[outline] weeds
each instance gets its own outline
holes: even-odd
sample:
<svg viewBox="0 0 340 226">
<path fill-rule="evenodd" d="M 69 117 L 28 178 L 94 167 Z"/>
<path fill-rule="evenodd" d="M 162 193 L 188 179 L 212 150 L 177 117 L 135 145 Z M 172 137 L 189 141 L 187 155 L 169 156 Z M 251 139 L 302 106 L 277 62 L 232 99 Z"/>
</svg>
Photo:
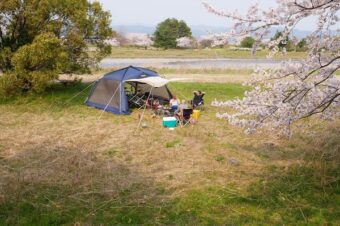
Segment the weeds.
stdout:
<svg viewBox="0 0 340 226">
<path fill-rule="evenodd" d="M 176 139 L 172 141 L 166 143 L 165 146 L 167 148 L 172 148 L 181 143 L 181 140 L 180 139 Z"/>
<path fill-rule="evenodd" d="M 221 155 L 218 155 L 217 157 L 216 155 L 214 159 L 218 162 L 221 163 L 221 164 L 225 162 L 225 157 Z"/>
</svg>

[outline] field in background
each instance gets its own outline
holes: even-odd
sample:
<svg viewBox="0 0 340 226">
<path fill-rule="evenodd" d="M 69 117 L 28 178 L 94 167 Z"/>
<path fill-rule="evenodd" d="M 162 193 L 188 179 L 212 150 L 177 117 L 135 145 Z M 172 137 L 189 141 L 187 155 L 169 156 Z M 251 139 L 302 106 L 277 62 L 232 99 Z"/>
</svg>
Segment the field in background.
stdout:
<svg viewBox="0 0 340 226">
<path fill-rule="evenodd" d="M 182 68 L 178 69 L 172 68 L 154 68 L 150 67 L 150 69 L 157 71 L 161 76 L 170 79 L 184 79 L 178 82 L 182 82 L 206 83 L 204 82 L 213 83 L 242 83 L 250 80 L 253 71 L 249 69 L 218 69 L 214 68 L 190 69 Z M 111 68 L 96 70 L 90 75 L 83 75 L 77 76 L 78 75 L 73 76 L 76 77 L 84 82 L 91 82 L 95 81 L 101 77 L 105 74 L 119 69 L 115 67 Z M 71 78 L 67 75 L 63 75 L 59 78 L 64 80 L 68 80 Z"/>
<path fill-rule="evenodd" d="M 207 107 L 198 123 L 170 131 L 161 127 L 161 118 L 155 118 L 147 111 L 145 117 L 147 128 L 136 130 L 141 112 L 136 110 L 129 116 L 120 116 L 104 113 L 101 117 L 101 111 L 86 107 L 83 103 L 90 89 L 78 94 L 89 84 L 78 84 L 66 87 L 58 84 L 54 85 L 44 94 L 4 100 L 0 101 L 0 225 L 92 225 L 283 225 L 340 225 L 339 148 L 339 121 L 320 125 L 315 119 L 311 129 L 294 128 L 295 135 L 291 140 L 279 139 L 269 132 L 263 131 L 251 136 L 245 136 L 241 129 L 231 126 L 215 117 L 216 112 L 223 110 L 209 106 L 209 102 L 216 98 L 224 100 L 242 96 L 246 88 L 239 84 L 193 83 L 170 83 L 170 88 L 181 99 L 190 99 L 193 90 L 199 89 L 207 92 L 206 99 Z"/>
<path fill-rule="evenodd" d="M 239 51 L 228 49 L 166 49 L 168 50 L 150 48 L 146 50 L 144 48 L 126 47 L 122 47 L 120 48 L 113 48 L 110 57 L 113 58 L 195 58 L 208 59 L 221 58 L 244 59 L 251 59 L 266 58 L 268 51 L 266 50 L 261 50 L 257 52 L 255 56 L 251 55 L 250 51 Z M 273 59 L 300 59 L 306 56 L 306 52 L 288 52 L 286 56 L 280 55 L 277 56 Z"/>
<path fill-rule="evenodd" d="M 204 82 L 213 83 L 236 83 L 241 84 L 250 80 L 252 75 L 254 71 L 250 69 L 246 69 L 210 68 L 193 69 L 183 68 L 165 68 L 167 67 L 159 68 L 154 68 L 150 67 L 150 69 L 157 71 L 161 76 L 170 79 L 184 79 L 179 81 L 181 82 L 188 83 L 192 82 L 197 83 L 206 83 Z M 91 82 L 95 81 L 101 77 L 105 74 L 119 69 L 120 68 L 113 67 L 111 68 L 102 69 L 98 70 L 94 70 L 93 74 L 89 75 L 83 75 L 79 76 L 75 75 L 75 77 L 79 78 L 84 82 Z M 71 77 L 64 75 L 59 77 L 63 80 L 67 80 Z M 336 76 L 340 76 L 340 71 L 336 71 Z"/>
</svg>

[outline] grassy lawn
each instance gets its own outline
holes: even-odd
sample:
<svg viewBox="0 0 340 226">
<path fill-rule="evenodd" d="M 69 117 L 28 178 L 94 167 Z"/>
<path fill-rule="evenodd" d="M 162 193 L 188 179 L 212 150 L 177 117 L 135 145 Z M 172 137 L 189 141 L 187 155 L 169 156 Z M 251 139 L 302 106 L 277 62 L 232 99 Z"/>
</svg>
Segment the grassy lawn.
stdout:
<svg viewBox="0 0 340 226">
<path fill-rule="evenodd" d="M 76 96 L 89 84 L 82 84 L 66 87 L 55 84 L 45 94 L 0 100 L 0 225 L 340 225 L 340 202 L 339 121 L 321 124 L 314 120 L 311 130 L 317 133 L 308 133 L 298 126 L 294 128 L 295 136 L 288 141 L 263 130 L 253 136 L 246 136 L 240 128 L 233 127 L 215 117 L 215 113 L 224 110 L 211 107 L 208 103 L 216 98 L 224 100 L 241 96 L 246 89 L 239 84 L 207 83 L 172 83 L 169 88 L 181 99 L 190 99 L 193 89 L 206 91 L 206 108 L 197 124 L 176 128 L 173 132 L 161 127 L 161 118 L 155 118 L 147 111 L 144 120 L 148 128 L 137 130 L 140 111 L 134 110 L 130 116 L 119 116 L 105 113 L 100 117 L 101 111 L 82 105 L 90 89 Z"/>
<path fill-rule="evenodd" d="M 251 55 L 250 51 L 239 51 L 228 49 L 182 49 L 170 49 L 166 50 L 160 49 L 148 49 L 129 47 L 123 47 L 121 48 L 113 48 L 112 53 L 110 57 L 115 58 L 212 58 L 210 59 L 219 58 L 246 59 L 266 58 L 268 51 L 264 50 L 258 51 L 256 55 L 254 56 Z M 290 52 L 285 56 L 279 55 L 274 58 L 276 59 L 300 59 L 307 55 L 303 52 Z"/>
</svg>

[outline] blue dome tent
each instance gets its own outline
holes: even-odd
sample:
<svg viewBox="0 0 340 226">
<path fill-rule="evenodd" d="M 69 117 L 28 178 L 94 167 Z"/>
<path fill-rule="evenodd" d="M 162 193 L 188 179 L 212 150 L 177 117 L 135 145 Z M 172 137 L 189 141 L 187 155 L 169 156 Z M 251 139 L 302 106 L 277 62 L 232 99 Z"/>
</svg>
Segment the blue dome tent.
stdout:
<svg viewBox="0 0 340 226">
<path fill-rule="evenodd" d="M 130 66 L 119 70 L 108 73 L 98 80 L 95 84 L 90 94 L 85 103 L 86 105 L 116 114 L 129 114 L 129 100 L 125 88 L 127 83 L 132 86 L 135 92 L 140 92 L 161 98 L 168 101 L 173 97 L 166 84 L 170 81 L 160 77 L 160 75 L 156 72 L 145 68 Z"/>
</svg>

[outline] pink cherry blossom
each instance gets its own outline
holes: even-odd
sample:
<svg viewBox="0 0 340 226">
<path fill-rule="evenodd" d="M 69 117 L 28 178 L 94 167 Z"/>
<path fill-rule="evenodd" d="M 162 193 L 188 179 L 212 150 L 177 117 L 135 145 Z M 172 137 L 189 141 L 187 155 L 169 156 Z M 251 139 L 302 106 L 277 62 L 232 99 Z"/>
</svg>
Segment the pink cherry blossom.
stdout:
<svg viewBox="0 0 340 226">
<path fill-rule="evenodd" d="M 177 47 L 184 48 L 194 48 L 196 43 L 195 44 L 195 40 L 193 38 L 189 37 L 182 37 L 177 39 L 176 38 L 177 46 Z"/>
<path fill-rule="evenodd" d="M 127 40 L 127 42 L 128 44 L 143 47 L 148 47 L 152 45 L 153 45 L 153 41 L 151 39 L 149 35 L 142 33 L 129 33 L 125 35 L 125 37 Z"/>
</svg>

